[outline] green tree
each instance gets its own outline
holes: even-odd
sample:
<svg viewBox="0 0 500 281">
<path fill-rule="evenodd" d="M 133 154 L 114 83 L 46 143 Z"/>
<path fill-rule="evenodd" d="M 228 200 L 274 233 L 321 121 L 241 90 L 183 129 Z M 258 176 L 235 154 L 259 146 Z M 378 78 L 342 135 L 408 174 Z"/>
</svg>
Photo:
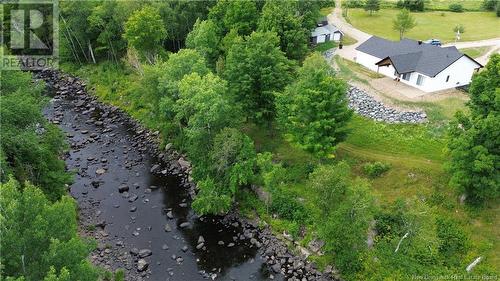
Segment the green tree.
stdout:
<svg viewBox="0 0 500 281">
<path fill-rule="evenodd" d="M 300 18 L 296 16 L 297 11 L 292 2 L 286 2 L 266 1 L 261 14 L 258 25 L 260 31 L 275 31 L 280 39 L 280 46 L 282 51 L 285 52 L 288 58 L 299 60 L 303 59 L 308 51 L 308 39 L 309 31 L 302 27 Z"/>
<path fill-rule="evenodd" d="M 167 31 L 166 48 L 172 51 L 179 51 L 182 47 L 188 33 L 192 30 L 193 26 L 198 19 L 202 20 L 206 19 L 210 7 L 216 4 L 216 1 L 206 0 L 193 1 L 177 0 L 171 0 L 167 1 L 148 1 L 152 5 L 158 9 Z"/>
<path fill-rule="evenodd" d="M 64 195 L 59 201 L 52 203 L 45 197 L 41 190 L 30 184 L 26 184 L 22 191 L 18 183 L 11 178 L 7 183 L 0 185 L 2 213 L 0 215 L 0 238 L 2 242 L 2 254 L 0 258 L 2 266 L 2 275 L 17 277 L 23 276 L 28 280 L 43 280 L 46 275 L 48 280 L 67 280 L 96 281 L 98 277 L 97 271 L 86 258 L 95 245 L 83 242 L 77 236 L 76 206 L 73 199 Z M 55 277 L 56 271 L 60 271 L 59 277 Z"/>
<path fill-rule="evenodd" d="M 158 104 L 158 109 L 160 114 L 160 118 L 166 119 L 164 125 L 167 135 L 174 139 L 179 132 L 177 129 L 179 126 L 171 124 L 173 122 L 175 114 L 174 109 L 174 105 L 179 96 L 178 83 L 187 75 L 193 73 L 197 73 L 202 76 L 208 74 L 210 71 L 203 56 L 195 50 L 189 49 L 183 49 L 177 53 L 170 55 L 169 59 L 164 63 L 161 63 L 154 67 L 158 76 L 158 89 L 153 92 L 152 104 Z"/>
<path fill-rule="evenodd" d="M 127 47 L 127 43 L 123 36 L 124 30 L 124 24 L 131 13 L 140 8 L 140 2 L 136 1 L 99 1 L 92 11 L 88 18 L 88 32 L 97 35 L 96 43 L 94 48 L 97 58 L 107 58 L 117 63 L 126 52 Z M 67 16 L 69 19 L 72 15 L 72 11 L 69 11 Z"/>
<path fill-rule="evenodd" d="M 484 9 L 490 11 L 494 11 L 498 2 L 500 1 L 496 0 L 483 0 L 482 7 Z"/>
<path fill-rule="evenodd" d="M 309 177 L 309 185 L 314 191 L 317 196 L 315 199 L 315 204 L 320 207 L 323 216 L 327 216 L 333 208 L 337 206 L 345 195 L 349 187 L 349 183 L 348 179 L 350 175 L 350 166 L 345 162 L 340 162 L 334 166 L 322 165 L 317 167 Z"/>
<path fill-rule="evenodd" d="M 303 66 L 299 69 L 296 81 L 287 87 L 283 93 L 279 94 L 276 103 L 279 124 L 285 129 L 286 134 L 290 136 L 291 140 L 306 150 L 313 153 L 319 157 L 324 157 L 332 153 L 338 143 L 344 140 L 347 134 L 346 125 L 353 113 L 347 107 L 348 101 L 346 95 L 347 88 L 345 82 L 334 77 L 331 68 L 321 55 L 316 53 L 305 59 Z"/>
<path fill-rule="evenodd" d="M 219 46 L 220 38 L 217 32 L 217 27 L 212 20 L 198 21 L 194 25 L 193 29 L 188 35 L 186 39 L 186 47 L 197 50 L 206 60 L 211 66 L 214 66 L 216 61 L 219 56 Z"/>
<path fill-rule="evenodd" d="M 0 94 L 0 126 L 2 130 L 0 135 L 1 167 L 1 181 L 7 180 L 8 175 L 12 175 L 22 183 L 30 181 L 40 186 L 48 197 L 53 201 L 59 199 L 66 191 L 65 185 L 71 181 L 71 176 L 66 172 L 64 162 L 58 158 L 67 146 L 62 133 L 53 125 L 46 121 L 42 113 L 45 102 L 41 95 L 45 84 L 37 82 L 32 82 L 31 74 L 19 71 L 4 71 L 0 78 L 1 89 Z"/>
<path fill-rule="evenodd" d="M 96 40 L 98 34 L 93 32 L 89 27 L 89 18 L 92 13 L 94 8 L 99 3 L 92 1 L 62 1 L 60 4 L 60 14 L 61 20 L 59 29 L 61 34 L 60 39 L 60 60 L 79 62 L 94 62 L 96 59 L 95 48 L 97 44 Z"/>
<path fill-rule="evenodd" d="M 198 182 L 198 187 L 199 191 L 195 199 L 192 204 L 192 208 L 196 211 L 195 212 L 201 215 L 210 214 L 216 214 L 221 215 L 226 213 L 229 211 L 232 204 L 232 199 L 230 195 L 226 194 L 226 191 L 222 188 L 211 178 L 207 177 L 206 179 Z"/>
<path fill-rule="evenodd" d="M 254 32 L 250 36 L 246 37 L 244 42 L 233 44 L 228 53 L 223 73 L 223 77 L 228 81 L 230 90 L 245 109 L 246 115 L 258 121 L 271 120 L 274 116 L 274 91 L 281 91 L 291 78 L 292 64 L 285 56 L 283 52 L 279 49 L 279 40 L 275 33 L 269 32 Z"/>
<path fill-rule="evenodd" d="M 484 71 L 474 76 L 469 91 L 470 100 L 468 106 L 471 114 L 456 113 L 456 120 L 450 125 L 448 146 L 451 158 L 448 167 L 452 175 L 451 184 L 466 193 L 468 201 L 472 203 L 481 203 L 489 199 L 499 198 L 500 173 L 498 168 L 500 164 L 500 132 L 497 127 L 500 121 L 500 78 L 498 74 L 500 70 L 500 55 L 496 54 L 491 57 Z"/>
<path fill-rule="evenodd" d="M 365 11 L 369 11 L 369 14 L 372 15 L 373 13 L 374 12 L 379 11 L 380 7 L 380 0 L 367 0 L 364 6 Z"/>
<path fill-rule="evenodd" d="M 407 9 L 402 9 L 398 14 L 394 20 L 393 23 L 393 28 L 394 30 L 399 32 L 400 36 L 400 40 L 404 38 L 404 34 L 411 29 L 416 26 L 416 21 Z"/>
<path fill-rule="evenodd" d="M 192 161 L 206 167 L 207 156 L 207 151 L 211 151 L 214 138 L 224 127 L 229 127 L 238 122 L 238 116 L 237 111 L 230 98 L 227 94 L 228 92 L 227 83 L 218 77 L 210 73 L 202 77 L 197 73 L 192 73 L 184 77 L 179 84 L 179 97 L 174 105 L 175 120 L 181 129 L 182 135 L 185 136 L 186 141 L 184 145 Z"/>
<path fill-rule="evenodd" d="M 193 73 L 197 73 L 201 76 L 207 75 L 210 71 L 206 64 L 206 60 L 198 51 L 190 49 L 183 49 L 177 53 L 170 55 L 168 60 L 163 64 L 159 66 L 161 74 L 159 78 L 159 88 L 163 95 L 167 95 L 172 96 L 176 99 L 178 95 L 178 83 L 187 75 Z"/>
<path fill-rule="evenodd" d="M 219 25 L 219 28 L 223 34 L 232 29 L 237 30 L 240 35 L 249 35 L 255 30 L 259 15 L 255 1 L 239 1 L 224 0 L 216 2 L 218 3 L 210 9 L 209 18 Z"/>
<path fill-rule="evenodd" d="M 295 4 L 297 12 L 297 16 L 301 21 L 302 27 L 308 30 L 315 28 L 317 23 L 317 19 L 321 16 L 320 9 L 325 5 L 321 5 L 321 1 L 301 0 L 297 0 Z M 328 6 L 334 6 L 335 2 L 330 2 L 326 4 Z"/>
<path fill-rule="evenodd" d="M 328 215 L 323 218 L 323 224 L 319 226 L 319 235 L 325 242 L 324 251 L 334 255 L 335 266 L 344 274 L 351 274 L 360 270 L 362 258 L 367 249 L 366 239 L 370 224 L 373 219 L 374 205 L 374 201 L 367 183 L 359 180 L 349 183 L 349 179 L 344 178 L 348 187 L 344 193 L 333 194 L 332 199 L 339 204 L 333 205 Z"/>
<path fill-rule="evenodd" d="M 215 136 L 214 143 L 210 152 L 208 166 L 204 168 L 199 166 L 196 169 L 195 174 L 202 174 L 198 177 L 205 177 L 200 192 L 193 203 L 193 207 L 199 214 L 219 214 L 227 212 L 234 200 L 240 186 L 248 184 L 253 179 L 256 162 L 256 155 L 253 143 L 251 139 L 234 128 L 224 128 L 220 133 Z"/>
<path fill-rule="evenodd" d="M 236 29 L 242 35 L 248 35 L 255 30 L 259 14 L 257 10 L 256 5 L 254 1 L 229 1 L 224 18 L 224 25 L 229 29 Z"/>
<path fill-rule="evenodd" d="M 425 5 L 425 0 L 402 0 L 398 1 L 397 5 L 399 8 L 403 8 L 407 9 L 411 11 L 424 11 Z"/>
<path fill-rule="evenodd" d="M 253 179 L 256 160 L 256 155 L 253 141 L 247 136 L 233 128 L 225 128 L 215 137 L 213 147 L 210 153 L 210 157 L 212 165 L 213 173 L 214 178 L 220 179 L 223 185 L 228 187 L 232 195 L 235 195 L 239 186 L 248 184 Z"/>
<path fill-rule="evenodd" d="M 163 22 L 158 10 L 150 6 L 146 6 L 139 10 L 134 12 L 125 23 L 125 30 L 124 37 L 128 42 L 129 46 L 139 51 L 146 60 L 150 63 L 154 63 L 156 60 L 156 56 L 162 48 L 162 44 L 167 35 Z"/>
</svg>

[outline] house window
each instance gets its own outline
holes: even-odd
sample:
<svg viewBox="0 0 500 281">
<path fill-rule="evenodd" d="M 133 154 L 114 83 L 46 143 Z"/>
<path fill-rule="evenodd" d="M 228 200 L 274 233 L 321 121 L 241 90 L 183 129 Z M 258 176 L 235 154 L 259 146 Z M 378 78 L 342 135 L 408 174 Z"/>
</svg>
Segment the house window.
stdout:
<svg viewBox="0 0 500 281">
<path fill-rule="evenodd" d="M 424 76 L 423 76 L 419 74 L 417 80 L 417 85 L 421 86 L 423 84 L 424 80 Z"/>
<path fill-rule="evenodd" d="M 411 73 L 404 73 L 402 77 L 404 80 L 409 81 L 411 76 Z"/>
<path fill-rule="evenodd" d="M 446 79 L 446 82 L 448 82 L 450 77 L 450 75 L 448 75 Z"/>
</svg>

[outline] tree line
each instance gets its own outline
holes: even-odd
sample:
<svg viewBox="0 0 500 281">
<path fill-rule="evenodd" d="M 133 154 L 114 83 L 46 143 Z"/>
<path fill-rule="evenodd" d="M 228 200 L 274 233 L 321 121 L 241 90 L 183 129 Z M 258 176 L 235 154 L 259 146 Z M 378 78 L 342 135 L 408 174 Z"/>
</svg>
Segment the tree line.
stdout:
<svg viewBox="0 0 500 281">
<path fill-rule="evenodd" d="M 71 183 L 72 177 L 65 169 L 64 163 L 59 157 L 67 148 L 64 136 L 60 130 L 43 117 L 42 110 L 48 100 L 42 95 L 44 83 L 33 81 L 31 74 L 18 71 L 3 71 L 0 80 L 1 89 L 0 100 L 0 125 L 1 129 L 0 140 L 0 230 L 1 252 L 0 259 L 2 280 L 21 281 L 27 280 L 66 281 L 72 280 L 91 281 L 97 280 L 101 273 L 86 259 L 95 246 L 95 242 L 85 240 L 79 237 L 77 231 L 77 210 L 76 203 L 67 193 L 67 184 Z"/>
</svg>

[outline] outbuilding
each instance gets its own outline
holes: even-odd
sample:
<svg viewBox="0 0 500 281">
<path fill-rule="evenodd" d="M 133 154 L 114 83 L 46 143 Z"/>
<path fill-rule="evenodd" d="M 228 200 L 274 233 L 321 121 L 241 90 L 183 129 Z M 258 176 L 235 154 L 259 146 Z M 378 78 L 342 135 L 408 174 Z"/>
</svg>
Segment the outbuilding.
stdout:
<svg viewBox="0 0 500 281">
<path fill-rule="evenodd" d="M 331 24 L 327 24 L 325 25 L 319 26 L 314 29 L 311 33 L 311 43 L 314 44 L 322 43 L 330 41 L 339 41 L 342 39 L 343 33 L 335 26 Z"/>
</svg>

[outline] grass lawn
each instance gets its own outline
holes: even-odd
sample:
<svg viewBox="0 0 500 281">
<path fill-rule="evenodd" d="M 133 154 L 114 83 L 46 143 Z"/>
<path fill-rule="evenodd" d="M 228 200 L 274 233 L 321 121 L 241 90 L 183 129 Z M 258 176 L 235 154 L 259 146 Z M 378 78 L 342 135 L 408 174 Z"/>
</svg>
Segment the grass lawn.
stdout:
<svg viewBox="0 0 500 281">
<path fill-rule="evenodd" d="M 485 47 L 481 47 L 469 48 L 461 49 L 460 51 L 468 55 L 473 58 L 477 58 L 485 54 L 491 47 L 492 46 L 487 46 Z"/>
<path fill-rule="evenodd" d="M 481 9 L 482 4 L 483 0 L 427 0 L 425 3 L 425 9 L 430 10 L 448 10 L 450 4 L 455 3 L 461 4 L 465 11 L 480 11 Z M 398 0 L 387 0 L 383 2 L 391 3 L 392 5 L 396 4 Z M 390 6 L 393 7 L 395 6 Z"/>
<path fill-rule="evenodd" d="M 313 50 L 319 52 L 324 52 L 333 48 L 335 48 L 339 45 L 336 42 L 332 41 L 327 41 L 329 42 L 320 43 L 315 46 L 314 46 Z"/>
<path fill-rule="evenodd" d="M 360 82 L 364 84 L 370 84 L 366 79 L 371 78 L 375 79 L 385 77 L 380 74 L 370 70 L 354 62 L 345 59 L 338 56 L 334 57 L 335 62 L 339 69 L 339 74 L 338 72 L 339 77 L 340 77 L 346 81 L 356 81 Z"/>
<path fill-rule="evenodd" d="M 345 46 L 351 45 L 357 43 L 357 40 L 345 34 L 342 39 L 342 42 L 344 45 Z"/>
<path fill-rule="evenodd" d="M 334 8 L 335 7 L 323 7 L 325 8 L 321 8 L 320 11 L 320 15 L 322 16 L 326 16 L 332 12 Z"/>
<path fill-rule="evenodd" d="M 472 41 L 500 37 L 500 18 L 496 17 L 493 12 L 466 12 L 462 13 L 444 12 L 435 12 L 412 13 L 418 25 L 407 33 L 405 37 L 418 40 L 426 40 L 432 38 L 437 38 L 445 42 L 450 42 L 454 41 L 454 36 L 453 27 L 459 24 L 464 25 L 466 31 L 462 35 L 462 41 Z M 399 40 L 399 33 L 392 29 L 392 22 L 399 11 L 398 9 L 382 9 L 371 16 L 367 12 L 362 9 L 350 9 L 349 14 L 349 18 L 352 25 L 368 33 L 388 39 L 395 40 Z"/>
</svg>

